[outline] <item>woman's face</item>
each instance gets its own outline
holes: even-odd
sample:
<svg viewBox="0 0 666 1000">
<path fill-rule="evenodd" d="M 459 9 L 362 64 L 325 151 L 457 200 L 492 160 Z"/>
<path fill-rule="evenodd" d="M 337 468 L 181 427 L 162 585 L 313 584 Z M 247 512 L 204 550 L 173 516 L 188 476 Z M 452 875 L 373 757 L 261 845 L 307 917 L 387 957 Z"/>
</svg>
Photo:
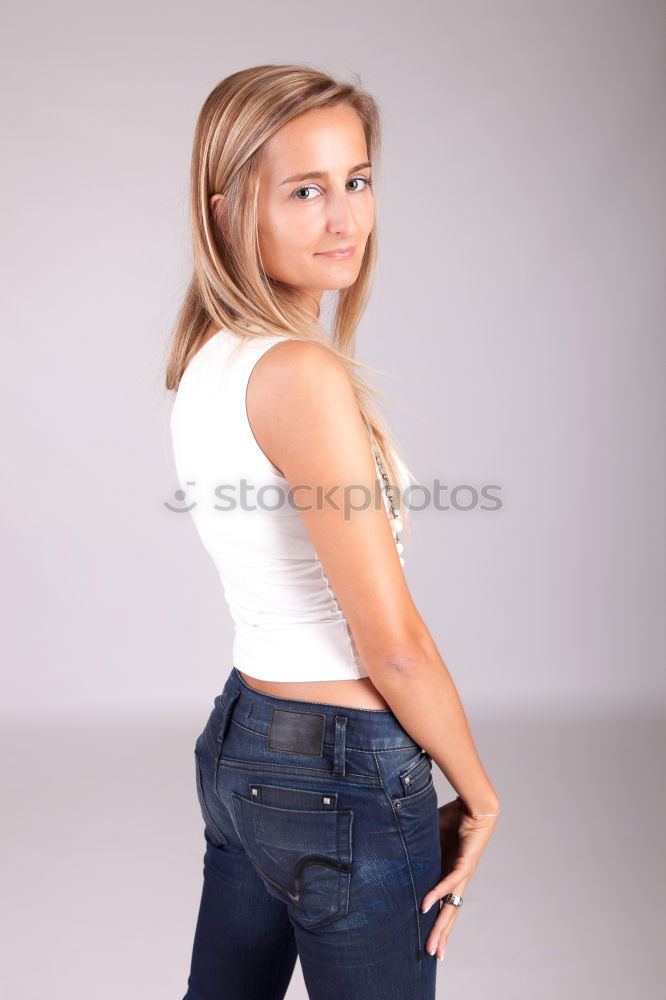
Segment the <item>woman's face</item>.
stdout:
<svg viewBox="0 0 666 1000">
<path fill-rule="evenodd" d="M 266 270 L 273 278 L 302 290 L 307 298 L 319 302 L 324 290 L 345 288 L 353 284 L 359 273 L 367 239 L 374 223 L 374 201 L 370 183 L 371 173 L 363 127 L 357 113 L 346 104 L 304 113 L 281 128 L 266 144 L 260 176 L 258 201 L 260 250 Z M 347 258 L 325 256 L 326 252 L 354 248 Z"/>
</svg>

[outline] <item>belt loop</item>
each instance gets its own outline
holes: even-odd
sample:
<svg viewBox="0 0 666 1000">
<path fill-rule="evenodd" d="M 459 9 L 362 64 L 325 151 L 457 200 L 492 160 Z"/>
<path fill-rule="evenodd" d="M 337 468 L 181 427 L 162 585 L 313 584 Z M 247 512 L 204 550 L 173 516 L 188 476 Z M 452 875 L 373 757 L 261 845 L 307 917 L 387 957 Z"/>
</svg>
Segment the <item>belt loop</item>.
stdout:
<svg viewBox="0 0 666 1000">
<path fill-rule="evenodd" d="M 226 703 L 222 709 L 222 717 L 218 739 L 221 747 L 224 741 L 228 727 L 233 706 L 239 697 L 241 692 L 238 688 L 234 693 L 230 695 Z"/>
<path fill-rule="evenodd" d="M 335 739 L 334 762 L 333 774 L 345 775 L 345 765 L 346 733 L 347 717 L 335 715 Z"/>
<path fill-rule="evenodd" d="M 213 776 L 213 786 L 217 792 L 217 783 L 219 764 L 222 753 L 222 748 L 230 720 L 231 714 L 231 709 L 242 692 L 238 688 L 229 698 L 226 704 L 222 707 L 222 696 L 220 696 L 220 707 L 222 711 L 222 717 L 217 738 L 218 747 L 214 757 Z"/>
</svg>

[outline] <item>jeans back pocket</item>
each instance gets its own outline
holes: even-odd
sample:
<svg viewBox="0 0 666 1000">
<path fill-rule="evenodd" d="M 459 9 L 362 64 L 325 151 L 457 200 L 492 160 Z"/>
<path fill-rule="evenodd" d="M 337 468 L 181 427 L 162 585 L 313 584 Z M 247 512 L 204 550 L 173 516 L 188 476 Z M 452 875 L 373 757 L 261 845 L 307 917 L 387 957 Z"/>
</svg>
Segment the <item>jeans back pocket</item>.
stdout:
<svg viewBox="0 0 666 1000">
<path fill-rule="evenodd" d="M 353 810 L 336 809 L 337 796 L 332 793 L 268 785 L 252 782 L 249 787 L 249 798 L 234 792 L 232 798 L 238 833 L 247 855 L 271 895 L 287 903 L 292 917 L 305 928 L 314 928 L 331 922 L 348 913 L 351 874 Z"/>
</svg>

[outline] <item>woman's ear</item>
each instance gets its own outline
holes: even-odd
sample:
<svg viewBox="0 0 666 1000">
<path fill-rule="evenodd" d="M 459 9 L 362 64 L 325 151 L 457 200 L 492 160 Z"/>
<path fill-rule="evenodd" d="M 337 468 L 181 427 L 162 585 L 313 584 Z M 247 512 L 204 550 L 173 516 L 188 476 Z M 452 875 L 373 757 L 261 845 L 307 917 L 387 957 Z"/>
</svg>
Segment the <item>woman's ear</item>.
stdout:
<svg viewBox="0 0 666 1000">
<path fill-rule="evenodd" d="M 226 195 L 222 194 L 215 194 L 211 196 L 209 203 L 211 212 L 214 218 L 228 242 L 230 242 L 228 230 L 222 223 L 226 206 Z"/>
</svg>

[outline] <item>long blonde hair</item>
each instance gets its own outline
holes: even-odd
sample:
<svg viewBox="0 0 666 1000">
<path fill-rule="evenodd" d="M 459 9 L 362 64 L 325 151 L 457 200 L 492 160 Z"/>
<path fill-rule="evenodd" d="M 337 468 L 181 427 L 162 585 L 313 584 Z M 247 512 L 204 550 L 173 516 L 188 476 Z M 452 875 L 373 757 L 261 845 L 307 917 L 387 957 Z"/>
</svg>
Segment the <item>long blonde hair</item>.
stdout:
<svg viewBox="0 0 666 1000">
<path fill-rule="evenodd" d="M 166 368 L 166 389 L 176 390 L 191 358 L 199 350 L 211 325 L 232 331 L 241 338 L 282 334 L 294 339 L 313 341 L 332 352 L 347 368 L 369 437 L 393 488 L 393 502 L 409 535 L 408 511 L 400 486 L 405 474 L 415 480 L 374 403 L 374 397 L 387 395 L 365 381 L 354 369 L 380 371 L 353 358 L 357 327 L 368 300 L 377 257 L 376 221 L 368 238 L 359 274 L 353 285 L 338 291 L 330 335 L 302 301 L 298 290 L 269 276 L 262 265 L 259 248 L 257 203 L 263 146 L 284 124 L 313 109 L 349 104 L 360 116 L 370 160 L 377 170 L 381 135 L 379 109 L 371 96 L 351 83 L 340 82 L 325 73 L 301 64 L 259 65 L 233 73 L 215 86 L 203 104 L 195 127 L 190 174 L 190 208 L 194 270 L 176 321 Z M 214 193 L 226 193 L 212 212 L 209 201 Z"/>
</svg>

